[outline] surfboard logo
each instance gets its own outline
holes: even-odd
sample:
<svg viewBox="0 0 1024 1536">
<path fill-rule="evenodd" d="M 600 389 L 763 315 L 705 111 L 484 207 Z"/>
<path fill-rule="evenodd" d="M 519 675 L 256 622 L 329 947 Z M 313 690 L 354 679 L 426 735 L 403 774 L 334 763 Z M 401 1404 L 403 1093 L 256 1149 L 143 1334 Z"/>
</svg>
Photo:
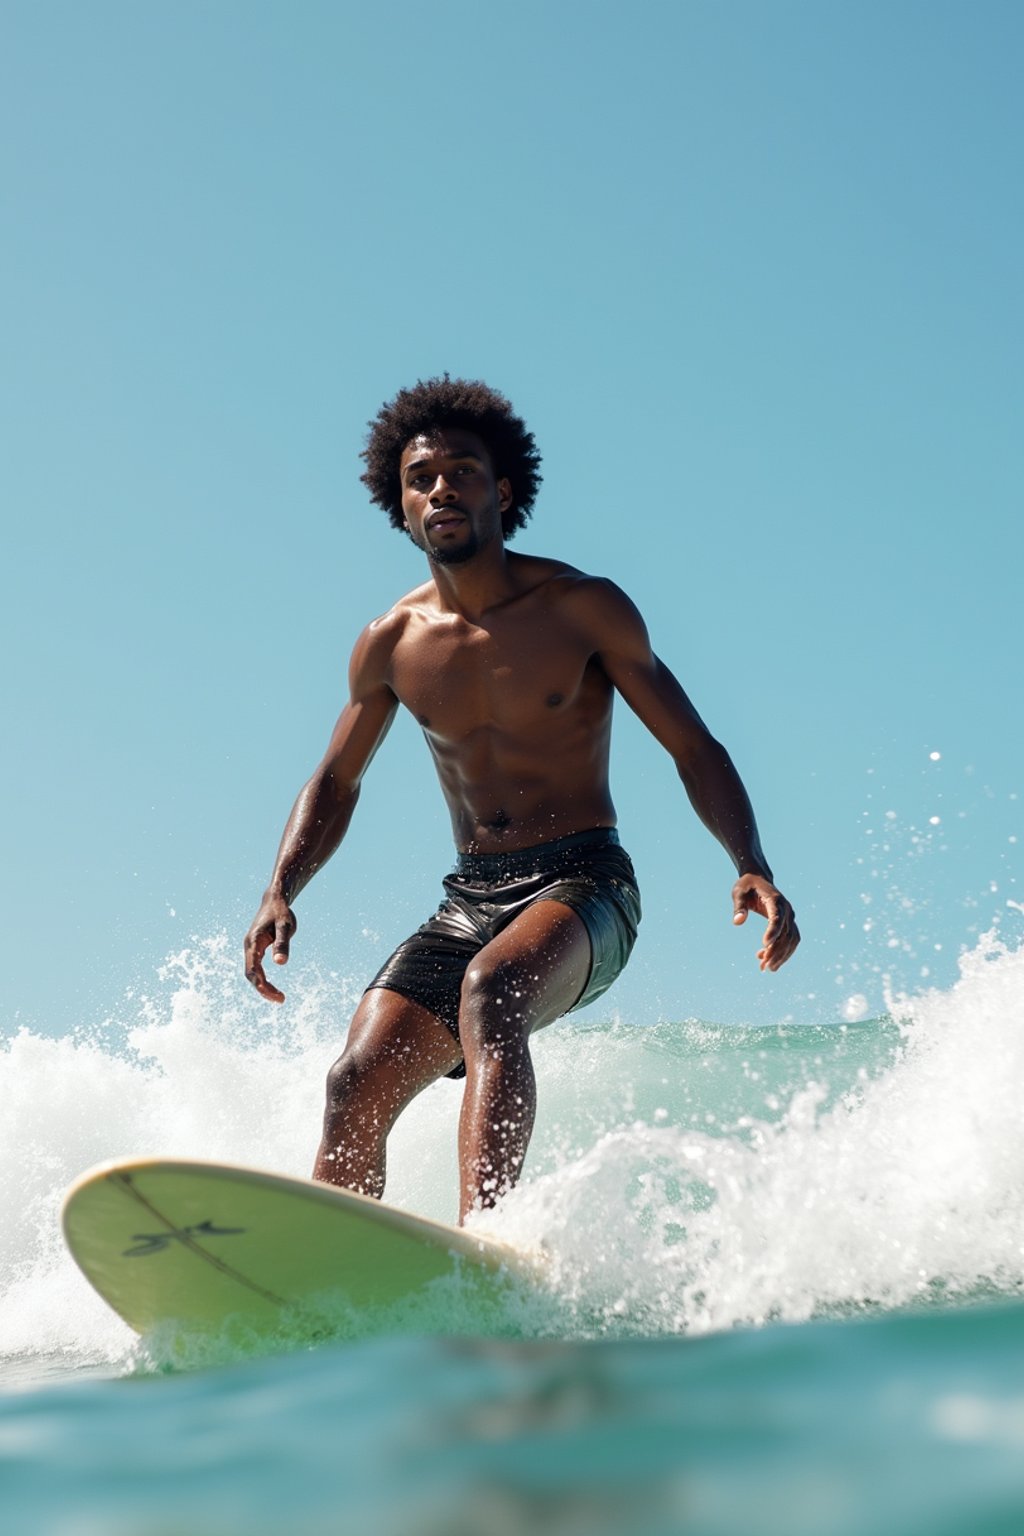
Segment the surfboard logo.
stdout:
<svg viewBox="0 0 1024 1536">
<path fill-rule="evenodd" d="M 174 1229 L 154 1234 L 132 1234 L 135 1245 L 123 1251 L 121 1257 L 140 1257 L 149 1256 L 166 1250 L 175 1240 L 187 1242 L 197 1237 L 232 1235 L 243 1235 L 247 1229 L 217 1226 L 211 1219 L 201 1223 L 179 1229 Z"/>
</svg>

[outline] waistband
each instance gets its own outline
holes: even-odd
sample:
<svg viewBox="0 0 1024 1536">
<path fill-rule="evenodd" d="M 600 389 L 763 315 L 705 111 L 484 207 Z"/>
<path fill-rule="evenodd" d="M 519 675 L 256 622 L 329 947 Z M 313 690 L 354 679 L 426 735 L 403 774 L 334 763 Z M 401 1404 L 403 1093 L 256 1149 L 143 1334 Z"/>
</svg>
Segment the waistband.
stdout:
<svg viewBox="0 0 1024 1536">
<path fill-rule="evenodd" d="M 528 875 L 550 866 L 563 855 L 582 849 L 619 846 L 620 840 L 616 829 L 603 827 L 582 831 L 526 848 L 491 854 L 458 853 L 454 874 L 459 878 L 473 882 L 488 882 L 505 881 Z"/>
</svg>

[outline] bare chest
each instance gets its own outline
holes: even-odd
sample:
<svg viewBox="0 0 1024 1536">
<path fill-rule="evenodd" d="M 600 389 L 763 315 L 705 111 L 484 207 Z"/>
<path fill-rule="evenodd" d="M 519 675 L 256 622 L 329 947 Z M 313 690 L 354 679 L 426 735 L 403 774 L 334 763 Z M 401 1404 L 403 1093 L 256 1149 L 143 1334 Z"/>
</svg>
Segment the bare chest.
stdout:
<svg viewBox="0 0 1024 1536">
<path fill-rule="evenodd" d="M 412 712 L 424 729 L 441 740 L 456 741 L 485 728 L 527 734 L 553 718 L 582 708 L 602 674 L 580 636 L 558 622 L 492 622 L 479 626 L 447 619 L 412 626 L 395 651 L 391 684 L 399 700 Z"/>
</svg>

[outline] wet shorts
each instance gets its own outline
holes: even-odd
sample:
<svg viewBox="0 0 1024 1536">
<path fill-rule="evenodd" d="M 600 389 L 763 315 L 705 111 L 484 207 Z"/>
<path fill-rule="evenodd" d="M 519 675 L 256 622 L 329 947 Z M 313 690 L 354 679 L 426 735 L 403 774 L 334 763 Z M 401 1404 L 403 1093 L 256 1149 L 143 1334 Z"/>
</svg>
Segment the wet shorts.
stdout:
<svg viewBox="0 0 1024 1536">
<path fill-rule="evenodd" d="M 520 914 L 539 900 L 556 900 L 570 907 L 583 921 L 591 942 L 591 970 L 575 1009 L 591 1003 L 607 990 L 626 964 L 634 944 L 641 915 L 641 905 L 633 867 L 614 829 L 600 828 L 563 837 L 535 847 L 498 854 L 459 855 L 455 870 L 443 882 L 447 896 L 435 914 L 395 951 L 366 989 L 387 987 L 432 1011 L 458 1040 L 458 1014 L 463 977 L 472 959 Z M 463 1063 L 448 1076 L 465 1076 Z"/>
</svg>

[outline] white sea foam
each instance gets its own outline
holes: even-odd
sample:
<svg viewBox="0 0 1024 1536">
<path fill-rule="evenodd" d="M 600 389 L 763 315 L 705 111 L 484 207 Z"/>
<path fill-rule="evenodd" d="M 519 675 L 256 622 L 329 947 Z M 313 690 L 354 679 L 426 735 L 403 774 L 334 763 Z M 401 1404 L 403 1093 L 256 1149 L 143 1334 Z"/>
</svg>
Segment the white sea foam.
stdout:
<svg viewBox="0 0 1024 1536">
<path fill-rule="evenodd" d="M 829 1061 L 791 1095 L 780 1117 L 744 1120 L 726 1133 L 640 1122 L 609 1130 L 585 1155 L 511 1193 L 493 1221 L 507 1240 L 548 1249 L 553 1282 L 595 1326 L 673 1332 L 705 1329 L 875 1305 L 891 1306 L 1024 1285 L 1024 1124 L 1018 1099 L 1024 1070 L 1024 948 L 1009 948 L 990 933 L 961 962 L 961 978 L 951 989 L 889 1000 L 904 1035 L 895 1060 L 875 1076 L 865 1072 L 835 1103 L 827 1103 Z"/>
<path fill-rule="evenodd" d="M 1019 1285 L 1024 1277 L 1024 1129 L 1017 1100 L 1024 1067 L 1024 953 L 988 936 L 964 960 L 956 986 L 890 1002 L 902 1030 L 876 1021 L 826 1030 L 730 1030 L 692 1023 L 642 1028 L 563 1021 L 536 1040 L 541 1111 L 524 1183 L 480 1224 L 547 1256 L 553 1304 L 522 1327 L 579 1334 L 684 1332 L 874 1303 L 896 1306 L 934 1293 Z M 132 1338 L 86 1285 L 63 1249 L 57 1220 L 63 1190 L 86 1167 L 111 1156 L 160 1154 L 209 1157 L 306 1175 L 318 1137 L 324 1072 L 337 1052 L 355 993 L 344 980 L 293 970 L 287 1009 L 268 1008 L 241 981 L 227 939 L 217 936 L 171 958 L 148 997 L 126 999 L 119 1017 L 93 1036 L 52 1040 L 22 1030 L 0 1050 L 2 1189 L 0 1200 L 0 1358 L 46 1355 L 77 1363 L 126 1359 Z M 388 1198 L 410 1209 L 451 1221 L 456 1199 L 455 1132 L 461 1085 L 443 1081 L 421 1096 L 399 1123 L 390 1148 Z"/>
</svg>

